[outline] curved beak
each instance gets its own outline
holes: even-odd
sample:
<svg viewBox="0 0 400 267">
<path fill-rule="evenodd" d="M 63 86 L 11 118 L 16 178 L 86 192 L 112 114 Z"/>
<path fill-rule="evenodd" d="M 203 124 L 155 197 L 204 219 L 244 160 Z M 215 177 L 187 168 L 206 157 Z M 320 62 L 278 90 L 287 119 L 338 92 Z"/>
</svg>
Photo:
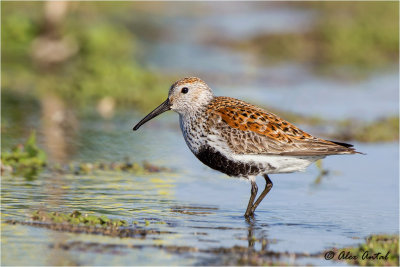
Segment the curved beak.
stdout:
<svg viewBox="0 0 400 267">
<path fill-rule="evenodd" d="M 165 101 L 151 112 L 146 116 L 138 123 L 133 127 L 134 132 L 135 131 L 139 129 L 139 127 L 148 121 L 161 114 L 166 111 L 167 111 L 171 109 L 171 105 L 168 98 L 167 99 L 166 101 Z"/>
</svg>

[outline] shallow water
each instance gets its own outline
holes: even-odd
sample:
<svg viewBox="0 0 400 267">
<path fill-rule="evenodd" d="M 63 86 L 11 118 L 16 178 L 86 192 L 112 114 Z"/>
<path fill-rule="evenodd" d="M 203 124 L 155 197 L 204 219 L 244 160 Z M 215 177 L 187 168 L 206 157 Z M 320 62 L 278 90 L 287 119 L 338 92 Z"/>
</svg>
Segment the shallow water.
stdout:
<svg viewBox="0 0 400 267">
<path fill-rule="evenodd" d="M 4 176 L 2 180 L 2 219 L 27 220 L 31 210 L 43 207 L 52 211 L 70 212 L 76 210 L 123 219 L 131 223 L 137 221 L 143 224 L 145 219 L 151 222 L 147 229 L 165 230 L 172 233 L 133 239 L 126 239 L 55 232 L 28 226 L 2 224 L 2 264 L 82 264 L 121 265 L 192 264 L 223 263 L 223 256 L 212 253 L 185 252 L 180 254 L 152 247 L 137 249 L 126 247 L 103 248 L 99 244 L 88 246 L 88 242 L 123 245 L 165 245 L 188 246 L 203 249 L 249 245 L 249 239 L 265 240 L 269 250 L 285 252 L 315 253 L 334 246 L 339 247 L 361 242 L 362 238 L 372 233 L 396 233 L 398 229 L 398 144 L 355 144 L 358 150 L 368 155 L 336 156 L 325 159 L 322 166 L 330 172 L 319 184 L 314 183 L 320 171 L 314 165 L 303 173 L 270 175 L 275 186 L 259 207 L 254 220 L 248 223 L 243 217 L 250 191 L 250 184 L 243 180 L 228 177 L 203 166 L 189 151 L 175 123 L 170 123 L 178 118 L 171 114 L 145 126 L 137 132 L 129 131 L 135 119 L 123 117 L 109 123 L 108 131 L 103 129 L 104 121 L 91 119 L 80 131 L 84 134 L 90 127 L 92 138 L 77 141 L 80 153 L 70 156 L 73 161 L 123 160 L 123 156 L 128 156 L 134 161 L 147 160 L 173 169 L 172 173 L 158 173 L 140 176 L 127 173 L 109 172 L 77 176 L 45 173 L 33 181 L 28 181 L 23 178 Z M 67 250 L 48 248 L 55 243 L 82 241 L 86 249 L 73 249 Z M 331 264 L 323 260 L 312 258 L 301 258 L 299 262 L 306 263 Z M 253 244 L 256 249 L 261 249 L 262 241 L 257 241 Z M 262 178 L 258 178 L 259 189 L 263 188 L 264 182 Z M 167 224 L 156 224 L 160 220 Z M 99 153 L 105 147 L 107 152 Z M 92 144 L 85 143 L 90 139 Z"/>
<path fill-rule="evenodd" d="M 317 184 L 319 171 L 313 164 L 305 173 L 270 175 L 275 186 L 258 208 L 254 220 L 248 222 L 243 217 L 250 193 L 250 185 L 246 181 L 225 176 L 201 164 L 189 151 L 180 133 L 176 114 L 166 114 L 145 125 L 136 133 L 130 129 L 141 117 L 130 111 L 121 111 L 112 120 L 106 121 L 94 116 L 81 116 L 76 130 L 65 136 L 68 145 L 67 160 L 72 162 L 123 161 L 126 156 L 137 163 L 146 160 L 172 169 L 172 173 L 157 173 L 146 175 L 112 172 L 104 172 L 87 175 L 57 175 L 45 173 L 30 181 L 20 177 L 2 176 L 2 265 L 160 265 L 223 264 L 227 262 L 224 255 L 207 252 L 175 252 L 157 248 L 152 245 L 166 245 L 187 246 L 207 250 L 220 247 L 253 246 L 260 251 L 263 241 L 269 250 L 284 252 L 315 253 L 334 246 L 341 247 L 359 243 L 365 237 L 373 233 L 398 233 L 399 203 L 398 143 L 374 144 L 355 143 L 356 148 L 367 155 L 336 156 L 325 159 L 322 166 L 330 172 Z M 233 39 L 251 35 L 253 30 L 267 32 L 300 30 L 312 22 L 313 13 L 270 5 L 267 9 L 248 7 L 244 11 L 238 28 L 234 19 L 243 6 L 232 4 L 228 11 L 218 4 L 207 5 L 213 12 L 206 12 L 191 16 L 184 16 L 185 9 L 173 9 L 173 16 L 147 16 L 167 26 L 169 35 L 147 44 L 143 57 L 144 63 L 156 71 L 180 76 L 193 75 L 200 76 L 214 87 L 217 95 L 227 95 L 270 106 L 309 115 L 318 114 L 323 117 L 337 119 L 354 118 L 365 120 L 398 114 L 398 72 L 377 73 L 363 81 L 345 81 L 318 77 L 305 68 L 289 62 L 278 66 L 269 66 L 257 60 L 254 55 L 224 49 L 206 41 L 210 35 Z M 144 238 L 126 239 L 57 232 L 30 226 L 5 224 L 6 219 L 28 220 L 31 211 L 42 207 L 50 211 L 70 212 L 76 210 L 127 220 L 131 224 L 137 220 L 142 226 L 149 219 L 148 229 L 164 230 L 171 233 L 148 236 Z M 9 126 L 2 133 L 2 150 L 23 141 L 31 129 L 37 129 L 40 146 L 47 147 L 46 132 L 38 112 L 8 109 L 2 105 L 2 115 Z M 295 260 L 296 263 L 329 265 L 333 263 L 318 258 L 304 257 Z M 54 248 L 58 243 L 80 242 L 70 249 Z M 299 24 L 287 23 L 287 19 L 294 16 Z M 261 177 L 257 180 L 260 191 L 265 186 Z M 286 258 L 281 261 L 292 263 L 294 259 Z M 11 117 L 21 111 L 21 116 Z"/>
</svg>

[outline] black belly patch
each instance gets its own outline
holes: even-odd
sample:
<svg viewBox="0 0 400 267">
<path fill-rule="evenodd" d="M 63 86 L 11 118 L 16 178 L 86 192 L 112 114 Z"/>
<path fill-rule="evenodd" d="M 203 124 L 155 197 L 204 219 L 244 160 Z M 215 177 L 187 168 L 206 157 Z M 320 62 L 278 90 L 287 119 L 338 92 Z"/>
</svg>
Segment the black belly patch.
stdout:
<svg viewBox="0 0 400 267">
<path fill-rule="evenodd" d="M 247 176 L 258 175 L 261 171 L 260 167 L 255 164 L 245 163 L 230 160 L 221 153 L 212 148 L 208 146 L 203 146 L 199 151 L 199 153 L 195 154 L 198 159 L 203 163 L 211 168 L 222 172 L 230 176 Z"/>
</svg>

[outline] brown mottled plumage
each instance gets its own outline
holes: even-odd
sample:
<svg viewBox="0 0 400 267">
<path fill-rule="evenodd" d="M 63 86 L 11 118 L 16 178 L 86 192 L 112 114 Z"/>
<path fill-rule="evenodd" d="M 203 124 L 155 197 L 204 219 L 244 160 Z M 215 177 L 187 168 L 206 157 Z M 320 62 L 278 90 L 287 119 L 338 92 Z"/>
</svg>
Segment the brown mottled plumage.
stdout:
<svg viewBox="0 0 400 267">
<path fill-rule="evenodd" d="M 329 141 L 314 137 L 275 115 L 260 108 L 240 100 L 228 97 L 215 97 L 212 102 L 208 105 L 207 110 L 210 119 L 209 122 L 211 126 L 218 128 L 229 144 L 230 148 L 238 154 L 263 154 L 309 156 L 344 154 L 350 154 L 355 153 L 354 149 Z M 241 135 L 238 132 L 247 133 Z M 240 136 L 245 138 L 238 138 Z"/>
<path fill-rule="evenodd" d="M 180 80 L 179 80 L 172 84 L 171 89 L 172 89 L 179 86 L 187 84 L 193 84 L 198 82 L 199 83 L 203 82 L 204 83 L 200 78 L 194 77 L 188 77 L 184 78 Z"/>
<path fill-rule="evenodd" d="M 258 107 L 237 99 L 226 97 L 215 97 L 212 91 L 205 82 L 195 77 L 188 77 L 175 82 L 169 90 L 168 99 L 139 122 L 132 130 L 137 130 L 141 125 L 167 110 L 174 110 L 179 114 L 180 124 L 184 138 L 189 148 L 201 162 L 210 167 L 231 176 L 241 177 L 249 179 L 252 185 L 251 194 L 245 215 L 247 217 L 253 215 L 257 207 L 273 186 L 268 174 L 302 171 L 312 163 L 329 155 L 358 153 L 351 145 L 322 139 L 314 137 L 275 115 Z M 254 177 L 258 175 L 263 175 L 266 181 L 265 188 L 256 201 L 255 199 L 258 188 Z"/>
</svg>

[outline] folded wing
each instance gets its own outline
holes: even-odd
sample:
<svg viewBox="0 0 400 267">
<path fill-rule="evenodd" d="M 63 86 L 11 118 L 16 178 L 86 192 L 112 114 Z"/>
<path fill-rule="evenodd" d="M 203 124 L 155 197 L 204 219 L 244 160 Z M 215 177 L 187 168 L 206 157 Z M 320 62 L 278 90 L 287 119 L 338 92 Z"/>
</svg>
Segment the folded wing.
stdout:
<svg viewBox="0 0 400 267">
<path fill-rule="evenodd" d="M 256 154 L 277 155 L 300 156 L 319 156 L 339 154 L 352 154 L 357 153 L 353 147 L 348 144 L 330 141 L 314 137 L 275 115 L 253 105 L 247 103 L 243 101 L 227 97 L 216 97 L 207 110 L 208 116 L 208 121 L 212 134 L 217 132 L 227 144 L 233 153 L 238 154 Z"/>
</svg>

